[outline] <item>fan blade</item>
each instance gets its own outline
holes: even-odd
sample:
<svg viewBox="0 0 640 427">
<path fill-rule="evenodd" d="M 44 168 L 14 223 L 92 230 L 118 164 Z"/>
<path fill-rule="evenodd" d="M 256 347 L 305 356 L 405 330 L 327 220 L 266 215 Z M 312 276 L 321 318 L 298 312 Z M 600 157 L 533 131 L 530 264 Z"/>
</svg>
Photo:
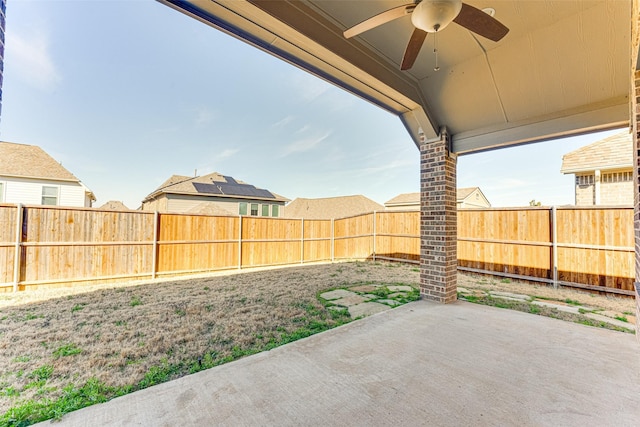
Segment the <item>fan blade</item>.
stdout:
<svg viewBox="0 0 640 427">
<path fill-rule="evenodd" d="M 404 16 L 412 12 L 417 5 L 413 3 L 407 4 L 390 9 L 372 17 L 344 31 L 344 38 L 350 38 L 359 34 L 396 19 Z"/>
<path fill-rule="evenodd" d="M 462 8 L 460 12 L 453 21 L 471 31 L 477 34 L 496 42 L 502 39 L 509 31 L 509 29 L 497 20 L 481 10 L 467 4 L 463 3 Z"/>
<path fill-rule="evenodd" d="M 408 70 L 413 66 L 423 44 L 426 38 L 428 33 L 420 29 L 415 28 L 412 34 L 404 54 L 401 66 L 401 70 Z"/>
</svg>

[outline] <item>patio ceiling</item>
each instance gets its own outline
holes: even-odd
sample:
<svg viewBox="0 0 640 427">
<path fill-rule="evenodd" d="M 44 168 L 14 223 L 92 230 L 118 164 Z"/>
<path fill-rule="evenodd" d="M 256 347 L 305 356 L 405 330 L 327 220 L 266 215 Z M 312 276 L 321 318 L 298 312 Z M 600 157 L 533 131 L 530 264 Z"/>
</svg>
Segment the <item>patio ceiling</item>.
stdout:
<svg viewBox="0 0 640 427">
<path fill-rule="evenodd" d="M 413 68 L 407 71 L 399 71 L 405 47 L 414 28 L 409 17 L 403 17 L 349 39 L 342 36 L 344 30 L 380 12 L 409 2 L 409 0 L 347 1 L 323 0 L 288 1 L 267 1 L 157 0 L 230 34 L 337 85 L 398 115 L 418 145 L 420 128 L 427 139 L 436 137 L 444 126 L 452 137 L 454 151 L 461 154 L 629 125 L 630 112 L 631 40 L 632 0 L 465 0 L 467 4 L 480 8 L 495 8 L 495 17 L 511 30 L 500 42 L 492 42 L 453 23 L 437 34 L 440 71 L 434 71 L 433 35 L 429 34 Z"/>
</svg>

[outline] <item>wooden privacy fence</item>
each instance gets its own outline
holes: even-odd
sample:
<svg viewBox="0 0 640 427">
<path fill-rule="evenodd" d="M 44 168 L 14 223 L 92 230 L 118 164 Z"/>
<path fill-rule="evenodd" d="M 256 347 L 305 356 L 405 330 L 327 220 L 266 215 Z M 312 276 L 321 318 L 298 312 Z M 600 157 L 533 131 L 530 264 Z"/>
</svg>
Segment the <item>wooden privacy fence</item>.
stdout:
<svg viewBox="0 0 640 427">
<path fill-rule="evenodd" d="M 347 218 L 320 220 L 214 216 L 33 206 L 0 205 L 0 290 L 16 290 L 34 286 L 103 280 L 143 278 L 240 268 L 350 259 L 381 259 L 419 263 L 420 245 L 420 212 L 382 211 Z M 463 210 L 458 211 L 458 266 L 462 270 L 633 295 L 634 260 L 632 208 L 571 208 L 530 208 Z"/>
</svg>

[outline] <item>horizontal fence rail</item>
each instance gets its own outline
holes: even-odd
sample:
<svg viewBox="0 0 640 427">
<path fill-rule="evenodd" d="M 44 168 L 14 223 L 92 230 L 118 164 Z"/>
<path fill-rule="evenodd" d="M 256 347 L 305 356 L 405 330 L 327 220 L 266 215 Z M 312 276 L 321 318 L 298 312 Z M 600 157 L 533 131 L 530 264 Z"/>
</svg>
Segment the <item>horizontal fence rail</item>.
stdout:
<svg viewBox="0 0 640 427">
<path fill-rule="evenodd" d="M 133 211 L 105 211 L 96 209 L 11 205 L 0 205 L 0 291 L 13 291 L 44 285 L 148 278 L 254 267 L 352 259 L 392 260 L 419 264 L 420 255 L 420 213 L 415 211 L 381 211 L 345 218 L 317 220 L 236 216 L 215 216 Z M 458 268 L 463 271 L 489 274 L 621 294 L 633 295 L 634 260 L 633 208 L 532 207 L 504 209 L 463 209 L 458 211 Z"/>
</svg>

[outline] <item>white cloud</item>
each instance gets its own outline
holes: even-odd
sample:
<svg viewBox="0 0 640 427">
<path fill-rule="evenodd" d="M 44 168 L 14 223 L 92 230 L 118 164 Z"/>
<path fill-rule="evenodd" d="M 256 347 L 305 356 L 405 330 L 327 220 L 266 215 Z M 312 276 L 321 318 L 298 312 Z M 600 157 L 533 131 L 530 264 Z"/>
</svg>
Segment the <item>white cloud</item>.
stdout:
<svg viewBox="0 0 640 427">
<path fill-rule="evenodd" d="M 318 98 L 326 92 L 328 91 L 331 86 L 330 84 L 314 76 L 304 73 L 297 73 L 292 80 L 296 93 L 306 101 L 311 102 Z"/>
<path fill-rule="evenodd" d="M 277 128 L 281 128 L 293 121 L 294 117 L 295 116 L 289 115 L 278 121 L 272 124 L 271 127 Z"/>
<path fill-rule="evenodd" d="M 215 112 L 207 107 L 201 107 L 196 109 L 195 124 L 198 126 L 202 126 L 207 124 L 211 122 L 215 117 Z"/>
<path fill-rule="evenodd" d="M 224 150 L 216 156 L 216 159 L 221 160 L 221 159 L 225 159 L 231 157 L 240 151 L 238 150 L 240 149 L 226 149 Z"/>
<path fill-rule="evenodd" d="M 319 144 L 330 136 L 331 132 L 329 131 L 322 135 L 317 137 L 311 137 L 297 140 L 285 147 L 283 152 L 280 157 L 284 157 L 294 153 L 303 152 L 309 151 L 313 149 Z"/>
<path fill-rule="evenodd" d="M 32 34 L 25 36 L 8 31 L 6 32 L 6 42 L 5 65 L 13 68 L 13 73 L 29 84 L 41 90 L 50 91 L 61 81 L 61 77 L 50 54 L 48 37 L 42 34 Z"/>
</svg>

